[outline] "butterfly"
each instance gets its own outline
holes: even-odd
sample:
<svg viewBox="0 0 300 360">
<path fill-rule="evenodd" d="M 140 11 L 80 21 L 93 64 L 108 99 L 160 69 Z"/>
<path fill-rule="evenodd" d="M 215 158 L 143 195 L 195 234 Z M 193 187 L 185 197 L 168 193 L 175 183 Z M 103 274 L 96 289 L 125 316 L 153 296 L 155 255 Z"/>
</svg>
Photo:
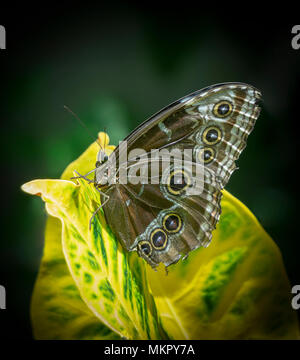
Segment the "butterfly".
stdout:
<svg viewBox="0 0 300 360">
<path fill-rule="evenodd" d="M 126 251 L 135 251 L 155 269 L 161 262 L 167 267 L 188 256 L 191 251 L 201 246 L 207 247 L 211 241 L 212 233 L 220 217 L 222 191 L 236 167 L 235 163 L 246 146 L 247 139 L 252 130 L 260 112 L 259 103 L 261 99 L 261 92 L 250 85 L 232 82 L 214 85 L 192 93 L 172 103 L 141 124 L 123 140 L 127 148 L 118 145 L 110 156 L 100 149 L 96 163 L 94 183 L 101 196 L 101 204 L 107 223 Z M 190 156 L 188 162 L 191 166 L 182 165 L 176 167 L 174 161 L 169 163 L 167 169 L 163 169 L 164 157 L 157 158 L 147 156 L 158 150 L 189 150 Z M 143 181 L 149 179 L 147 172 L 142 182 L 131 181 L 130 172 L 142 161 L 147 171 L 156 164 L 158 165 L 154 181 Z M 195 170 L 193 166 L 198 163 L 203 164 L 202 173 L 201 191 L 195 192 L 191 191 L 195 186 Z M 136 149 L 142 149 L 142 155 L 130 158 L 126 157 Z M 112 174 L 112 158 L 115 162 L 114 182 L 107 181 Z M 121 182 L 121 172 L 124 176 Z"/>
</svg>

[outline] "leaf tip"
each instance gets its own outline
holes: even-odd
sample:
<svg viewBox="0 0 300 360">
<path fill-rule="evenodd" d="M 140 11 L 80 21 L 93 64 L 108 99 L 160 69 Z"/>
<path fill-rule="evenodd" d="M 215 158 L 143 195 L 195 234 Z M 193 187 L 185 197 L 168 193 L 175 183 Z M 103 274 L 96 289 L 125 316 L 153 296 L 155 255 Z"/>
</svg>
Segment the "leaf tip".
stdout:
<svg viewBox="0 0 300 360">
<path fill-rule="evenodd" d="M 36 180 L 35 180 L 28 182 L 21 185 L 21 190 L 24 191 L 24 192 L 32 195 L 41 196 L 41 192 L 37 189 L 36 184 Z"/>
</svg>

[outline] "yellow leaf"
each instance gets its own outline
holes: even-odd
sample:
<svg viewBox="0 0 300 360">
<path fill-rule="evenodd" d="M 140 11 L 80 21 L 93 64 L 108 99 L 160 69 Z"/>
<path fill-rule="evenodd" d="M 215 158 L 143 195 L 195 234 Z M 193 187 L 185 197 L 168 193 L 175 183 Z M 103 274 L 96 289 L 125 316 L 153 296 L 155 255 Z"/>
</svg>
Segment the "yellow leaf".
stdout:
<svg viewBox="0 0 300 360">
<path fill-rule="evenodd" d="M 124 251 L 106 225 L 102 211 L 93 221 L 91 231 L 89 227 L 89 221 L 92 214 L 99 205 L 100 201 L 98 192 L 84 180 L 77 180 L 78 184 L 68 180 L 35 180 L 23 185 L 22 189 L 31 194 L 40 195 L 46 203 L 46 211 L 53 217 L 60 219 L 62 226 L 62 250 L 75 286 L 79 291 L 80 296 L 86 305 L 88 313 L 92 312 L 99 322 L 113 331 L 118 335 L 130 339 L 159 339 L 166 336 L 161 326 L 153 298 L 148 289 L 146 282 L 145 262 L 135 254 L 129 254 Z M 75 169 L 84 174 L 87 158 L 93 153 L 94 164 L 98 147 L 93 143 L 83 155 L 64 172 L 63 178 L 71 176 L 71 169 Z M 38 307 L 45 305 L 37 301 L 41 301 L 42 281 L 43 274 L 39 273 L 40 282 L 38 288 L 36 286 L 32 314 L 39 313 Z M 46 246 L 45 250 L 50 248 Z"/>
<path fill-rule="evenodd" d="M 71 275 L 69 271 L 62 251 L 61 242 L 61 224 L 59 220 L 51 216 L 47 219 L 44 254 L 32 297 L 31 306 L 31 316 L 33 328 L 33 334 L 36 339 L 59 339 L 63 340 L 90 339 L 121 339 L 118 335 L 96 318 L 83 301 Z"/>
<path fill-rule="evenodd" d="M 283 264 L 279 249 L 264 230 L 250 211 L 238 200 L 224 190 L 222 202 L 222 213 L 219 224 L 213 234 L 212 241 L 208 248 L 200 248 L 192 252 L 187 259 L 174 265 L 170 271 L 168 277 L 164 277 L 164 269 L 160 268 L 158 272 L 147 271 L 148 278 L 157 306 L 160 310 L 163 324 L 169 335 L 175 339 L 299 339 L 299 330 L 296 312 L 290 307 L 291 295 L 290 285 Z"/>
<path fill-rule="evenodd" d="M 252 214 L 241 202 L 225 191 L 222 203 L 222 214 L 210 246 L 193 251 L 187 259 L 169 267 L 168 277 L 160 266 L 157 273 L 134 253 L 127 253 L 119 244 L 106 223 L 101 210 L 98 214 L 90 232 L 88 227 L 91 215 L 100 203 L 99 195 L 92 186 L 81 180 L 69 180 L 75 175 L 74 171 L 85 174 L 94 168 L 99 145 L 109 153 L 114 149 L 105 133 L 99 133 L 99 143 L 94 143 L 75 161 L 68 166 L 62 176 L 62 180 L 36 180 L 23 185 L 22 189 L 30 194 L 40 195 L 46 203 L 46 209 L 50 216 L 47 225 L 44 254 L 32 301 L 32 318 L 35 337 L 40 338 L 88 338 L 99 339 L 103 338 L 156 339 L 169 337 L 175 339 L 300 339 L 297 317 L 290 304 L 290 287 L 279 250 Z"/>
</svg>

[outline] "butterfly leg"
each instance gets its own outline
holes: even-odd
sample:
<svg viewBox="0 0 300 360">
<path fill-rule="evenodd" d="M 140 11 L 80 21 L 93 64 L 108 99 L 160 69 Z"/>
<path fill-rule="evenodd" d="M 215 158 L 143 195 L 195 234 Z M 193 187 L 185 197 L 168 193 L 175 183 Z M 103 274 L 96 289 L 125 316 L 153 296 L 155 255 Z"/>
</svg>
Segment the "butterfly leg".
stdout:
<svg viewBox="0 0 300 360">
<path fill-rule="evenodd" d="M 106 194 L 102 192 L 96 187 L 96 190 L 105 197 L 106 197 L 105 201 L 96 209 L 92 215 L 91 219 L 90 217 L 89 225 L 89 229 L 91 229 L 92 222 L 94 218 L 98 212 L 108 201 L 110 197 Z"/>
<path fill-rule="evenodd" d="M 74 172 L 79 175 L 75 177 L 71 177 L 71 179 L 77 179 L 81 178 L 85 179 L 88 183 L 94 183 L 94 180 L 92 180 L 88 178 L 87 179 L 87 175 L 88 175 L 97 169 L 93 169 L 93 170 L 84 175 L 82 175 L 78 172 L 75 170 Z"/>
</svg>

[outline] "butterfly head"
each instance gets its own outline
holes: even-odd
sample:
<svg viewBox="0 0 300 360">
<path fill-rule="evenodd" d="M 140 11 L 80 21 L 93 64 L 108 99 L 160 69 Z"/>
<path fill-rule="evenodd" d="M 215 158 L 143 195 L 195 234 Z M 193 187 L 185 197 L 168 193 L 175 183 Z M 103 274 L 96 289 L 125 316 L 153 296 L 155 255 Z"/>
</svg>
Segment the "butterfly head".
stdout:
<svg viewBox="0 0 300 360">
<path fill-rule="evenodd" d="M 98 152 L 97 159 L 95 166 L 96 167 L 95 176 L 95 184 L 96 186 L 103 185 L 107 182 L 109 174 L 109 166 L 108 161 L 109 157 L 107 153 L 103 150 L 102 149 Z"/>
<path fill-rule="evenodd" d="M 104 150 L 100 150 L 98 153 L 97 158 L 96 165 L 95 163 L 96 168 L 100 167 L 102 165 L 106 162 L 107 162 L 108 158 L 108 156 Z"/>
</svg>

